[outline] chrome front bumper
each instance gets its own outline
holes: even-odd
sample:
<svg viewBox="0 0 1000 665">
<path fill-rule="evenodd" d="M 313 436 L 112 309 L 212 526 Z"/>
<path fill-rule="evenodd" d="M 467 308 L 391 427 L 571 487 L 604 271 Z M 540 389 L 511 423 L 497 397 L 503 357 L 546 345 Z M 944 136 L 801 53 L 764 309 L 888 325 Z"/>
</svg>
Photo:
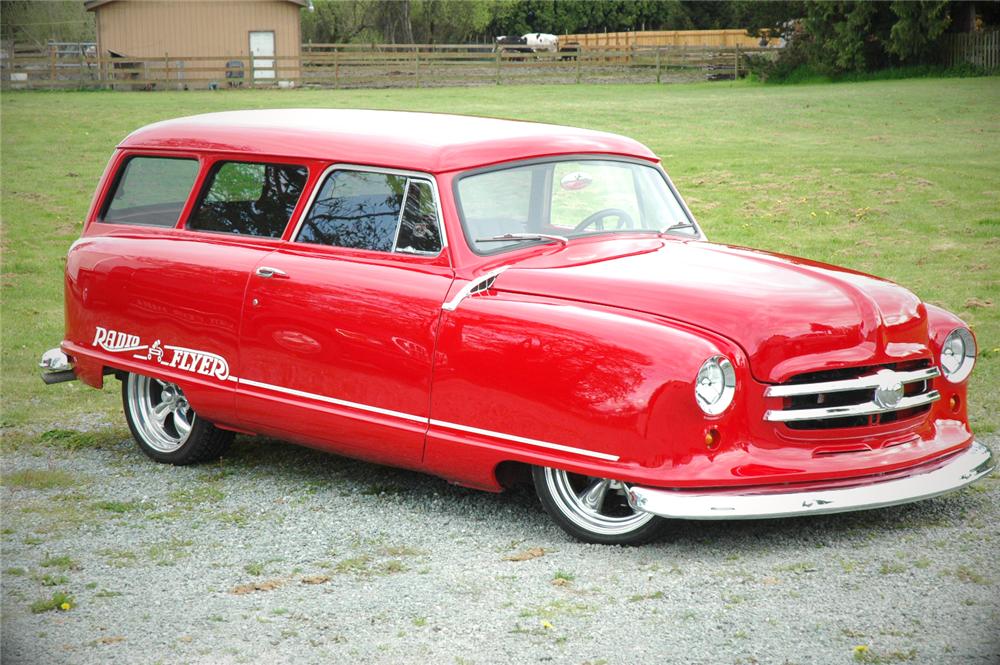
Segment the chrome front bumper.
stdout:
<svg viewBox="0 0 1000 665">
<path fill-rule="evenodd" d="M 812 490 L 779 492 L 756 489 L 707 492 L 695 490 L 673 490 L 634 486 L 628 487 L 627 494 L 630 505 L 635 509 L 674 519 L 710 520 L 759 519 L 865 510 L 907 503 L 934 497 L 965 487 L 993 471 L 996 467 L 990 448 L 974 441 L 970 448 L 955 455 L 946 464 L 925 472 L 894 479 L 870 482 L 863 485 Z"/>
</svg>

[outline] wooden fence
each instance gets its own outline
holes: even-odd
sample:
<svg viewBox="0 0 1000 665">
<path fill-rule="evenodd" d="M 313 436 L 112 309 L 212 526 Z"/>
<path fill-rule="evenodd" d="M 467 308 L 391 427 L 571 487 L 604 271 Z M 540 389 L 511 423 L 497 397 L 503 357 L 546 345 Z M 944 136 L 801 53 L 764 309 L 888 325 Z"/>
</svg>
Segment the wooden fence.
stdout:
<svg viewBox="0 0 1000 665">
<path fill-rule="evenodd" d="M 969 64 L 988 72 L 1000 71 L 1000 31 L 995 31 L 947 35 L 943 43 L 944 48 L 943 53 L 945 64 L 951 66 Z"/>
<path fill-rule="evenodd" d="M 681 46 L 697 46 L 758 48 L 759 38 L 750 36 L 742 29 L 719 29 L 713 30 L 632 31 L 574 34 L 560 35 L 560 43 L 576 43 L 588 48 L 608 48 L 619 49 L 632 47 Z"/>
<path fill-rule="evenodd" d="M 664 82 L 735 78 L 746 74 L 746 54 L 757 52 L 775 53 L 774 49 L 707 47 L 672 47 L 584 48 L 556 53 L 495 52 L 491 45 L 397 45 L 305 44 L 300 55 L 292 57 L 273 57 L 262 61 L 245 55 L 147 58 L 63 57 L 53 54 L 12 54 L 2 60 L 2 89 L 92 89 L 141 90 L 279 87 L 362 88 L 393 87 L 425 87 L 554 83 Z"/>
</svg>

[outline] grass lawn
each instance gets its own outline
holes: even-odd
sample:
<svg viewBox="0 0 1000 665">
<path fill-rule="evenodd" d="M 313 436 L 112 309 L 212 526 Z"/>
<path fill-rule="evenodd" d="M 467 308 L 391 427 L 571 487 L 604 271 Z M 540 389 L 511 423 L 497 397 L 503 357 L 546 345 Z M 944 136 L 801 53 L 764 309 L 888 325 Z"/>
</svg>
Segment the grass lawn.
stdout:
<svg viewBox="0 0 1000 665">
<path fill-rule="evenodd" d="M 62 335 L 62 268 L 66 249 L 78 237 L 94 186 L 115 144 L 134 128 L 162 119 L 208 111 L 269 107 L 365 107 L 470 113 L 561 123 L 618 132 L 639 139 L 657 152 L 712 240 L 800 255 L 877 274 L 901 283 L 926 300 L 956 312 L 975 328 L 981 349 L 969 404 L 975 430 L 987 434 L 1000 425 L 1000 214 L 1000 78 L 926 79 L 827 85 L 765 86 L 742 83 L 672 85 L 519 87 L 415 90 L 178 92 L 174 93 L 4 93 L 2 100 L 2 427 L 26 425 L 41 429 L 120 418 L 116 380 L 102 394 L 75 383 L 44 387 L 35 366 L 42 351 L 57 345 Z"/>
</svg>

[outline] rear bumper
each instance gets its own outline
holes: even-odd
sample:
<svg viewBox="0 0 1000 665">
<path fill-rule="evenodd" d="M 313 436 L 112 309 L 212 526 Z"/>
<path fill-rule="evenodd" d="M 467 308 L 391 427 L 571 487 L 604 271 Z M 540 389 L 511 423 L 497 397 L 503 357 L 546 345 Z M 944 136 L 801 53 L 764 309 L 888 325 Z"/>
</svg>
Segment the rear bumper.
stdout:
<svg viewBox="0 0 1000 665">
<path fill-rule="evenodd" d="M 42 370 L 41 377 L 46 384 L 51 384 L 75 380 L 76 376 L 73 361 L 59 348 L 54 348 L 45 352 L 42 357 L 39 366 Z"/>
<path fill-rule="evenodd" d="M 940 463 L 927 465 L 924 470 L 914 469 L 907 475 L 884 480 L 860 479 L 864 484 L 841 487 L 812 489 L 790 488 L 786 491 L 773 487 L 718 491 L 670 490 L 630 485 L 627 492 L 629 503 L 635 509 L 674 519 L 712 520 L 735 519 L 758 519 L 865 510 L 913 502 L 937 496 L 965 487 L 993 471 L 996 467 L 990 448 L 974 441 L 971 446 Z"/>
</svg>

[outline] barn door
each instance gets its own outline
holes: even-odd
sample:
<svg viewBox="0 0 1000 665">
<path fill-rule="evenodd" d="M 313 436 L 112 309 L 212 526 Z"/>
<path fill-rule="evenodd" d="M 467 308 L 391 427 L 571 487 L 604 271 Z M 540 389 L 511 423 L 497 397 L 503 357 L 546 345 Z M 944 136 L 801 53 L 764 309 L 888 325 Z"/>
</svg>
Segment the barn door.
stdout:
<svg viewBox="0 0 1000 665">
<path fill-rule="evenodd" d="M 274 55 L 275 57 L 275 33 L 271 31 L 250 31 L 249 36 L 250 52 L 252 57 L 253 79 L 272 79 L 276 78 Z"/>
</svg>

